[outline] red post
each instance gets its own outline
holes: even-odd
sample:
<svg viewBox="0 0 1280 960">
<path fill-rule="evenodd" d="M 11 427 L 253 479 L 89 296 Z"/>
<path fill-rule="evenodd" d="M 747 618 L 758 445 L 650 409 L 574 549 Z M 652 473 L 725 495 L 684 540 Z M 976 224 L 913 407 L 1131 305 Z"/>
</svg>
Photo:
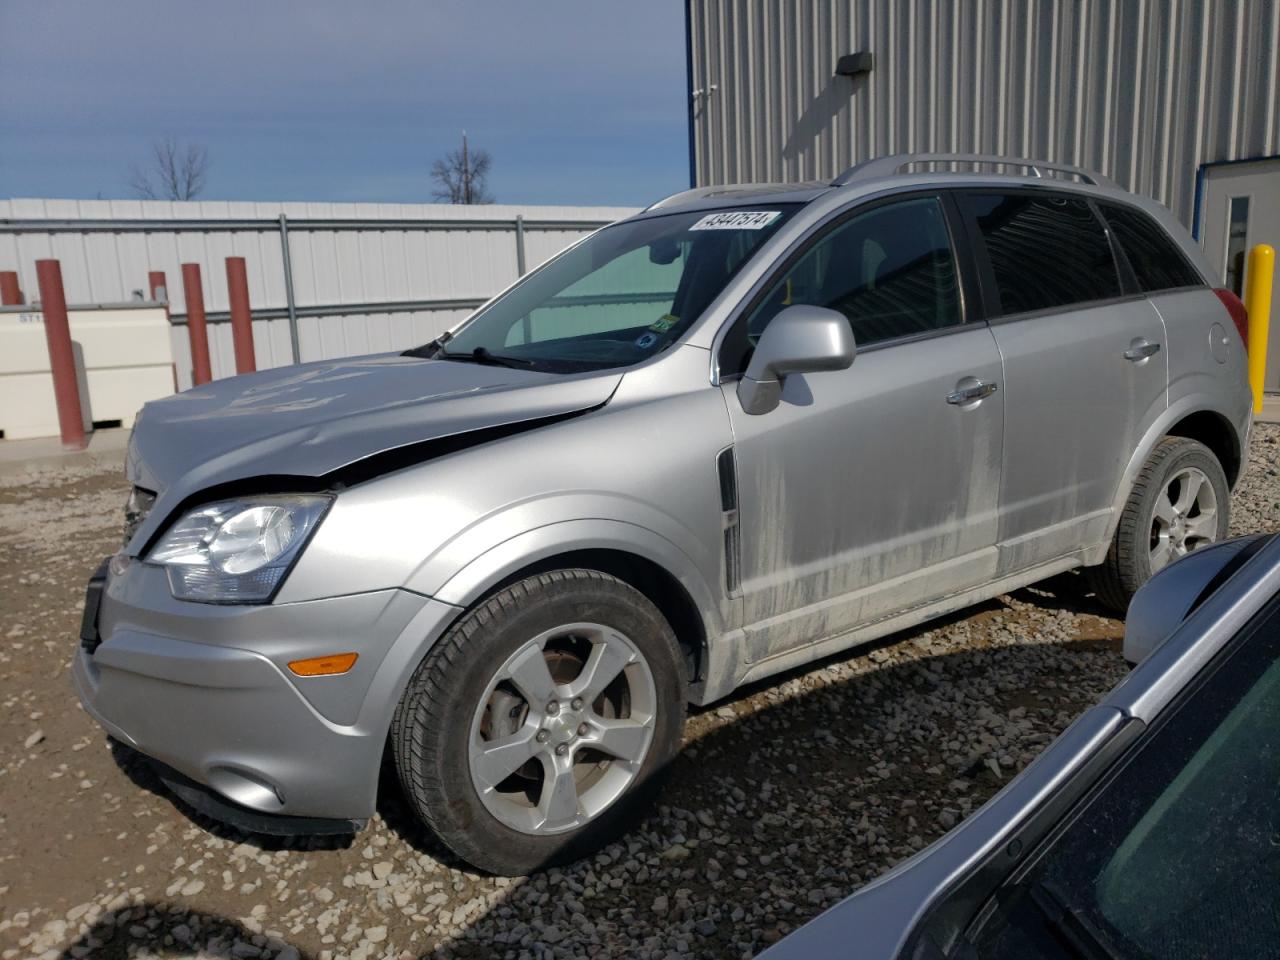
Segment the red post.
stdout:
<svg viewBox="0 0 1280 960">
<path fill-rule="evenodd" d="M 245 260 L 243 257 L 226 257 L 226 266 L 233 345 L 237 374 L 256 371 L 256 364 Z"/>
<path fill-rule="evenodd" d="M 212 380 L 207 330 L 203 298 L 200 265 L 195 263 L 182 264 L 183 283 L 186 302 L 188 329 L 190 340 L 193 384 L 199 386 Z"/>
<path fill-rule="evenodd" d="M 20 305 L 25 302 L 20 288 L 18 274 L 14 271 L 0 271 L 0 305 Z"/>
<path fill-rule="evenodd" d="M 165 307 L 167 321 L 170 317 L 170 297 L 168 289 L 166 276 L 164 271 L 149 271 L 148 279 L 151 301 L 156 302 L 163 302 Z M 175 393 L 179 392 L 179 386 L 177 374 L 176 362 L 171 367 L 174 389 Z"/>
<path fill-rule="evenodd" d="M 47 259 L 36 261 L 37 273 L 44 327 L 49 353 L 63 449 L 80 451 L 87 446 L 82 407 L 59 260 Z"/>
<path fill-rule="evenodd" d="M 148 277 L 150 296 L 153 301 L 162 301 L 166 303 L 166 309 L 170 299 L 167 286 L 166 276 L 163 271 L 149 271 Z M 163 299 L 159 293 L 164 290 Z"/>
</svg>

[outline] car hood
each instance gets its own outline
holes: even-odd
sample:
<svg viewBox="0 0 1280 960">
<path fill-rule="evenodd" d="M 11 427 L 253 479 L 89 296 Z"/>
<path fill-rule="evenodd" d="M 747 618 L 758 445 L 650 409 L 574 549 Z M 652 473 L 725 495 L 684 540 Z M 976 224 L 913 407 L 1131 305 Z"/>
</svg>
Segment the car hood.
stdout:
<svg viewBox="0 0 1280 960">
<path fill-rule="evenodd" d="M 386 354 L 312 363 L 219 380 L 145 405 L 135 422 L 126 466 L 131 483 L 159 494 L 151 515 L 137 533 L 145 541 L 149 527 L 179 503 L 205 488 L 251 477 L 322 477 L 373 455 L 430 440 L 589 410 L 608 401 L 622 377 L 615 371 L 566 376 L 484 365 Z"/>
</svg>

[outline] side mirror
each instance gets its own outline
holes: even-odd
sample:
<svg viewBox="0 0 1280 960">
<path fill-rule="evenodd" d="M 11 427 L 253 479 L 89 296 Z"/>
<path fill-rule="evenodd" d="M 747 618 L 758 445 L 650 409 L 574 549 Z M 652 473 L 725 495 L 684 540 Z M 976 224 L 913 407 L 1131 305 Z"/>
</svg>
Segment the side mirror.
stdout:
<svg viewBox="0 0 1280 960">
<path fill-rule="evenodd" d="M 783 383 L 789 374 L 842 370 L 848 368 L 855 359 L 856 346 L 849 322 L 843 314 L 830 309 L 808 305 L 793 305 L 779 312 L 767 326 L 737 387 L 737 394 L 745 412 L 750 415 L 766 414 L 780 404 Z"/>
<path fill-rule="evenodd" d="M 1168 638 L 1207 596 L 1205 592 L 1217 580 L 1219 585 L 1257 553 L 1271 539 L 1271 535 L 1253 534 L 1205 546 L 1170 564 L 1158 572 L 1134 594 L 1127 611 L 1122 655 L 1131 666 L 1138 665 Z"/>
</svg>

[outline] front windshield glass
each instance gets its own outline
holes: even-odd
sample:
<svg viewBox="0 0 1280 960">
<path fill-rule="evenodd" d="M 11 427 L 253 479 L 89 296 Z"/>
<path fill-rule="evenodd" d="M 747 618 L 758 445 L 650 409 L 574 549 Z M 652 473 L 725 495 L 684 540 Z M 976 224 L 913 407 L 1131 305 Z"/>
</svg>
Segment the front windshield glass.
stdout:
<svg viewBox="0 0 1280 960">
<path fill-rule="evenodd" d="M 679 338 L 715 298 L 745 262 L 795 212 L 795 204 L 773 205 L 670 214 L 607 226 L 536 271 L 443 342 L 436 358 L 507 364 L 545 371 L 564 372 L 630 365 L 654 355 Z"/>
</svg>

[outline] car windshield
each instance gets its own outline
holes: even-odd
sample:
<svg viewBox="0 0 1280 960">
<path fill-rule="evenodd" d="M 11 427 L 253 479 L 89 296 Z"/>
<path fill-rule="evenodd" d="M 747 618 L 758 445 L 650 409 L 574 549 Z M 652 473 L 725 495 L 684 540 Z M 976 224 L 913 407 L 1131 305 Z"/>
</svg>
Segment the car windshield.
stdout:
<svg viewBox="0 0 1280 960">
<path fill-rule="evenodd" d="M 600 230 L 537 270 L 471 319 L 451 337 L 444 338 L 433 355 L 440 359 L 503 364 L 553 372 L 567 372 L 631 365 L 656 354 L 678 339 L 711 303 L 751 255 L 795 212 L 795 204 L 773 204 L 764 206 L 677 213 L 621 223 Z"/>
</svg>

